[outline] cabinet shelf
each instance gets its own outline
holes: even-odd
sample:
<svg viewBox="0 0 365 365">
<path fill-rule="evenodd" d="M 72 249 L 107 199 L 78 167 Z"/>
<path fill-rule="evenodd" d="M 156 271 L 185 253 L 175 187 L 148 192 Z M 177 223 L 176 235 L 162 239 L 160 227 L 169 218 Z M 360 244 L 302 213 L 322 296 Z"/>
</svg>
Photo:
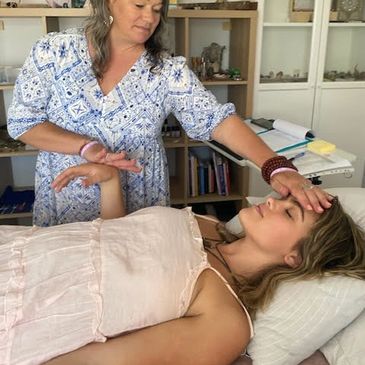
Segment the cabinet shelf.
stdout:
<svg viewBox="0 0 365 365">
<path fill-rule="evenodd" d="M 0 84 L 0 91 L 3 90 L 12 90 L 14 88 L 14 84 Z"/>
<path fill-rule="evenodd" d="M 243 80 L 236 81 L 232 80 L 206 80 L 208 81 L 203 81 L 202 84 L 206 86 L 217 86 L 232 85 L 236 86 L 243 85 L 247 85 L 247 81 Z"/>
<path fill-rule="evenodd" d="M 237 193 L 232 193 L 228 195 L 221 195 L 214 193 L 210 193 L 208 194 L 200 195 L 196 197 L 191 197 L 187 198 L 187 204 L 202 203 L 220 202 L 227 201 L 239 201 L 242 199 L 242 195 L 241 195 Z"/>
<path fill-rule="evenodd" d="M 284 22 L 267 22 L 262 25 L 265 27 L 285 27 L 302 28 L 309 28 L 313 26 L 312 23 L 302 23 Z"/>
<path fill-rule="evenodd" d="M 364 27 L 365 29 L 365 22 L 355 22 L 339 23 L 335 23 L 331 22 L 330 24 L 329 22 L 329 27 L 332 28 L 338 28 L 342 27 L 347 28 L 359 28 Z"/>
<path fill-rule="evenodd" d="M 41 7 L 39 8 L 0 8 L 0 17 L 14 17 L 18 18 L 25 17 L 84 17 L 90 15 L 90 10 L 86 8 L 55 8 Z"/>
<path fill-rule="evenodd" d="M 4 152 L 0 152 L 0 158 L 11 157 L 18 157 L 31 156 L 35 156 L 37 155 L 39 151 L 37 150 L 23 150 L 21 151 Z"/>
<path fill-rule="evenodd" d="M 23 212 L 25 213 L 20 213 L 4 214 L 0 214 L 0 220 L 10 219 L 27 218 L 31 218 L 32 216 L 32 212 Z"/>
</svg>

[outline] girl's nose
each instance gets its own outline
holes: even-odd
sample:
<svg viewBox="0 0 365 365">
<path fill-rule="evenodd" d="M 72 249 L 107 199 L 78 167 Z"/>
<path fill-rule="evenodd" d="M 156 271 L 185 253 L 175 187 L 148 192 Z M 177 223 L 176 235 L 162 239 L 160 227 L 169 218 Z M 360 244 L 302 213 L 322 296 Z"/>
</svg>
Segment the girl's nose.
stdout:
<svg viewBox="0 0 365 365">
<path fill-rule="evenodd" d="M 271 197 L 270 197 L 268 198 L 267 198 L 266 202 L 267 206 L 271 209 L 274 207 L 275 203 L 275 199 Z"/>
</svg>

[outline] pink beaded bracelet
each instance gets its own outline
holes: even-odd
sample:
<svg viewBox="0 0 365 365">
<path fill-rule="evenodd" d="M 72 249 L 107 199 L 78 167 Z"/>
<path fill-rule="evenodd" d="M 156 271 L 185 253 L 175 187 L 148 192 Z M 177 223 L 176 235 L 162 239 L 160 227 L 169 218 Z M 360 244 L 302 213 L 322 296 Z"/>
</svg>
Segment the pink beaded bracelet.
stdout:
<svg viewBox="0 0 365 365">
<path fill-rule="evenodd" d="M 84 158 L 84 155 L 87 150 L 91 147 L 96 144 L 99 144 L 99 142 L 94 140 L 92 141 L 90 141 L 82 146 L 81 147 L 79 151 L 79 155 Z"/>
<path fill-rule="evenodd" d="M 282 168 L 278 168 L 273 171 L 272 172 L 270 176 L 270 180 L 275 174 L 282 172 L 289 171 L 295 171 L 295 172 L 298 170 L 288 167 L 280 167 Z"/>
</svg>

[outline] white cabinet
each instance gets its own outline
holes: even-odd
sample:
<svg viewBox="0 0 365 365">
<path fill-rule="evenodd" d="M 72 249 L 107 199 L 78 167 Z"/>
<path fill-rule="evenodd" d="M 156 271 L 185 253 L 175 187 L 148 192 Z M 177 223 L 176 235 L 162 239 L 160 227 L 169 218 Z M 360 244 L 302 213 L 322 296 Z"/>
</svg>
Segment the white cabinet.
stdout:
<svg viewBox="0 0 365 365">
<path fill-rule="evenodd" d="M 365 135 L 365 13 L 359 14 L 363 21 L 347 22 L 329 21 L 339 19 L 340 15 L 335 1 L 327 0 L 300 1 L 268 0 L 259 0 L 258 8 L 259 12 L 254 100 L 253 117 L 282 118 L 314 129 L 317 136 L 335 143 L 338 147 L 356 155 L 355 172 L 350 179 L 340 175 L 323 177 L 323 186 L 361 186 L 363 180 L 365 151 L 364 143 Z M 311 21 L 292 21 L 291 12 L 293 3 L 310 5 L 312 10 L 302 15 Z M 250 184 L 252 194 L 264 189 L 254 172 Z M 360 0 L 360 4 L 365 10 L 365 0 Z"/>
</svg>

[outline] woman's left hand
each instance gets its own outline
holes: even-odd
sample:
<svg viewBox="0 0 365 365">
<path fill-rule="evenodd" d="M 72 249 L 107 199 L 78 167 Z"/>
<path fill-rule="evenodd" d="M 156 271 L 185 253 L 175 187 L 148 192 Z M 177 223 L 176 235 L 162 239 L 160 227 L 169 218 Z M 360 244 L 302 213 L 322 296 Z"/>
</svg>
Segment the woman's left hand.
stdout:
<svg viewBox="0 0 365 365">
<path fill-rule="evenodd" d="M 141 172 L 142 168 L 141 167 L 137 165 L 137 163 L 136 159 L 127 159 L 127 155 L 123 150 L 122 152 L 116 153 L 107 153 L 101 158 L 100 162 L 105 164 L 111 166 L 115 167 L 121 170 L 125 170 L 137 173 Z"/>
<path fill-rule="evenodd" d="M 108 150 L 100 143 L 94 143 L 91 147 L 87 149 L 83 156 L 87 161 L 102 164 L 104 164 L 115 167 L 121 170 L 129 171 L 139 173 L 142 169 L 137 163 L 136 159 L 127 159 L 127 154 L 123 151 L 116 153 L 106 151 Z"/>
<path fill-rule="evenodd" d="M 333 199 L 330 194 L 327 193 L 316 185 L 312 185 L 311 181 L 294 171 L 286 171 L 275 174 L 271 179 L 271 187 L 283 197 L 288 196 L 289 194 L 296 198 L 303 208 L 309 210 L 313 210 L 318 213 L 322 213 L 327 208 L 331 207 L 331 200 Z"/>
</svg>

